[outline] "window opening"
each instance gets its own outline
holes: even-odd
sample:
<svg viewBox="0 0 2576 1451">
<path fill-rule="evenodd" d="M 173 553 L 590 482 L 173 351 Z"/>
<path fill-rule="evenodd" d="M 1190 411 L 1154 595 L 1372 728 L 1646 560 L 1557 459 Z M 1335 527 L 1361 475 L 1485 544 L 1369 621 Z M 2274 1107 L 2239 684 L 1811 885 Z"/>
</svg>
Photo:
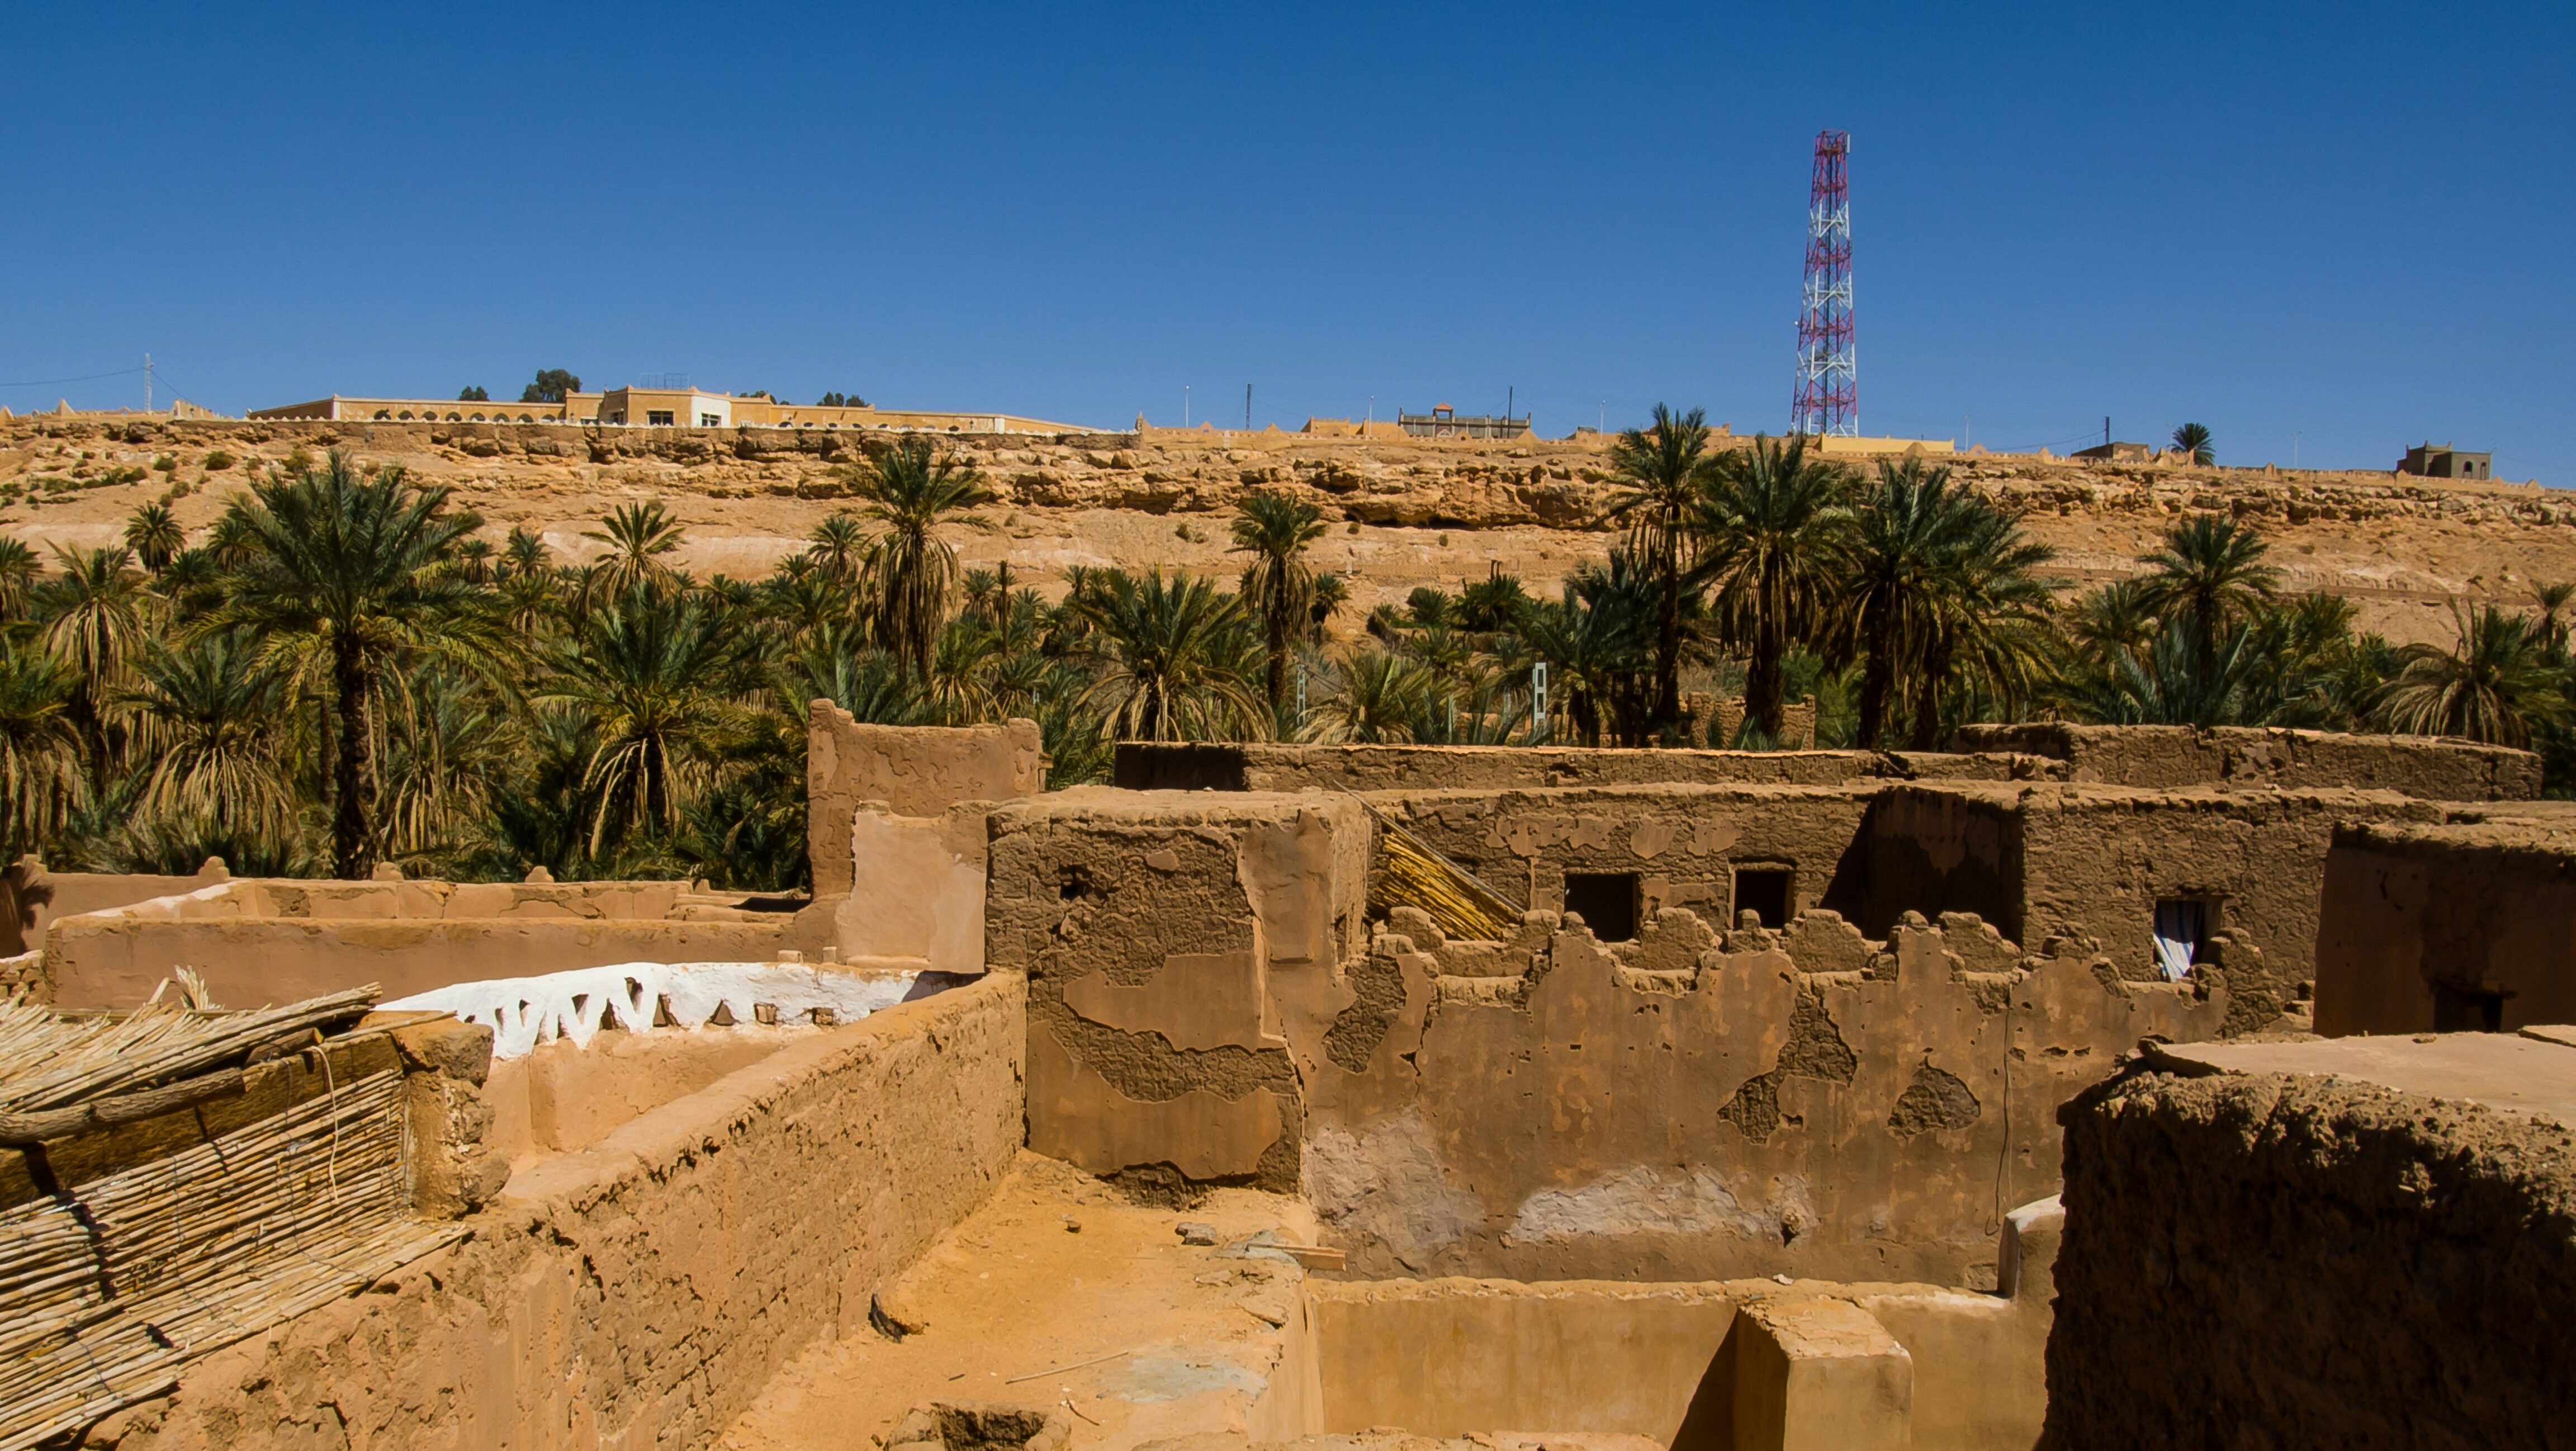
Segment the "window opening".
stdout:
<svg viewBox="0 0 2576 1451">
<path fill-rule="evenodd" d="M 648 426 L 672 426 L 675 422 L 675 410 L 647 410 Z"/>
<path fill-rule="evenodd" d="M 2502 1011 L 2505 994 L 2440 982 L 2434 983 L 2434 1027 L 2436 1032 L 2501 1032 Z"/>
<path fill-rule="evenodd" d="M 2184 978 L 2206 948 L 2208 935 L 2208 904 L 2196 899 L 2175 898 L 2159 900 L 2155 908 L 2153 935 L 2157 967 L 2168 981 L 2178 981 Z"/>
<path fill-rule="evenodd" d="M 1738 921 L 1745 910 L 1755 912 L 1762 927 L 1776 930 L 1786 927 L 1792 914 L 1794 871 L 1791 867 L 1739 867 L 1734 874 L 1734 912 Z"/>
<path fill-rule="evenodd" d="M 1622 942 L 1635 940 L 1638 915 L 1639 879 L 1636 873 L 1567 873 L 1565 880 L 1565 911 L 1579 914 L 1597 942 Z"/>
</svg>

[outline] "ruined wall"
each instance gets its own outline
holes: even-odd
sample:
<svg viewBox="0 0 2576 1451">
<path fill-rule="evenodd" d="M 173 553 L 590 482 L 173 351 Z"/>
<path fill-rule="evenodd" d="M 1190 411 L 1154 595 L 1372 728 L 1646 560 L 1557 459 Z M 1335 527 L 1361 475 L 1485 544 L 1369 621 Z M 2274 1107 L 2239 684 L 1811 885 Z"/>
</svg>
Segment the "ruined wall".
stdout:
<svg viewBox="0 0 2576 1451">
<path fill-rule="evenodd" d="M 1289 798 L 1250 794 L 1185 798 L 1081 788 L 1002 808 L 992 816 L 985 942 L 990 965 L 1028 974 L 1029 1147 L 1103 1175 L 1241 1183 L 1292 1193 L 1298 1184 L 1301 1097 L 1296 1070 L 1278 1025 L 1280 997 L 1296 984 L 1328 977 L 1361 940 L 1367 834 L 1359 807 L 1347 798 Z"/>
<path fill-rule="evenodd" d="M 1697 1279 L 1780 1272 L 1836 1279 L 1975 1283 L 1994 1262 L 1994 1234 L 2003 1208 L 2054 1192 L 2058 1149 L 2048 1113 L 2146 1033 L 2185 1040 L 2212 1035 L 2227 1012 L 2224 991 L 2119 982 L 2095 959 L 2029 958 L 1973 919 L 1903 925 L 1884 949 L 1828 913 L 1805 916 L 1783 934 L 1755 928 L 1715 935 L 1687 910 L 1667 910 L 1636 945 L 1609 950 L 1540 916 L 1511 945 L 1440 944 L 1426 917 L 1398 908 L 1396 928 L 1303 1011 L 1282 1013 L 1307 1097 L 1306 1190 L 1357 1273 Z"/>
<path fill-rule="evenodd" d="M 2260 1030 L 2275 1023 L 2314 969 L 2326 856 L 2338 821 L 2439 821 L 2441 808 L 2381 791 L 2148 789 L 2036 783 L 2018 786 L 1946 784 L 1887 787 L 1873 805 L 1865 927 L 1878 929 L 1901 911 L 2001 911 L 2000 920 L 2025 943 L 2066 935 L 2107 956 L 2121 976 L 2144 981 L 2157 975 L 2151 933 L 2158 900 L 2192 898 L 2208 905 L 2211 932 L 2228 938 L 2209 955 L 2212 970 L 2227 976 L 2232 1002 L 2229 1033 Z"/>
<path fill-rule="evenodd" d="M 2180 1076 L 2152 1071 L 2106 1084 L 2066 1107 L 2066 1231 L 2055 1269 L 2058 1314 L 2048 1342 L 2049 1426 L 2054 1444 L 2095 1448 L 2202 1446 L 2559 1446 L 2576 1416 L 2576 1313 L 2576 1176 L 2567 1129 L 2358 1083 L 2301 1075 Z"/>
<path fill-rule="evenodd" d="M 808 753 L 808 849 L 817 899 L 851 892 L 854 878 L 851 850 L 852 819 L 861 802 L 879 802 L 900 817 L 941 817 L 959 803 L 1003 801 L 1036 793 L 1044 788 L 1046 763 L 1036 722 L 1025 720 L 957 728 L 866 726 L 830 702 L 817 700 L 810 707 Z"/>
<path fill-rule="evenodd" d="M 1689 906 L 1715 924 L 1733 921 L 1735 872 L 1740 867 L 1789 868 L 1793 911 L 1822 905 L 1858 916 L 1865 885 L 1854 844 L 1878 784 L 1865 782 L 1838 786 L 1686 785 L 1503 791 L 1417 790 L 1372 794 L 1368 801 L 1514 902 L 1549 912 L 1562 908 L 1566 873 L 1633 873 L 1639 877 L 1641 922 L 1662 906 Z"/>
<path fill-rule="evenodd" d="M 830 904 L 840 959 L 851 962 L 894 961 L 918 963 L 939 971 L 969 973 L 982 971 L 986 885 L 987 807 L 971 802 L 932 816 L 906 816 L 862 805 L 851 812 L 849 854 L 858 867 L 847 897 Z"/>
<path fill-rule="evenodd" d="M 470 1219 L 472 1237 L 382 1280 L 367 1294 L 336 1302 L 195 1364 L 172 1396 L 122 1414 L 91 1433 L 87 1445 L 128 1451 L 308 1443 L 380 1447 L 690 1447 L 711 1444 L 790 1358 L 821 1338 L 864 1332 L 872 1292 L 990 1194 L 1019 1147 L 1022 983 L 1003 975 L 815 1036 L 515 1179 L 501 1202 Z"/>
<path fill-rule="evenodd" d="M 2222 783 L 2237 787 L 2387 789 L 2425 800 L 2489 801 L 2538 799 L 2541 788 L 2540 758 L 2530 752 L 2447 739 L 2249 727 L 2095 726 L 2044 722 L 1962 726 L 1955 741 L 1965 751 L 2035 754 L 2067 763 L 2076 782 L 2163 788 Z"/>
<path fill-rule="evenodd" d="M 831 943 L 830 913 L 766 913 L 684 905 L 681 884 L 570 885 L 304 882 L 262 878 L 55 921 L 43 958 L 52 1002 L 60 1008 L 133 1008 L 179 965 L 202 974 L 218 1002 L 236 1008 L 288 1002 L 373 982 L 388 1000 L 452 984 L 631 962 L 729 962 L 773 960 L 783 949 L 814 953 Z"/>
<path fill-rule="evenodd" d="M 1284 743 L 1177 744 L 1127 742 L 1118 747 L 1114 781 L 1122 789 L 1204 789 L 1291 792 L 1305 790 L 1491 789 L 1706 783 L 1830 784 L 1875 778 L 1888 770 L 1885 759 L 1873 752 L 1669 750 L 1501 746 L 1328 745 Z"/>
<path fill-rule="evenodd" d="M 2424 1032 L 2436 1029 L 2436 982 L 2475 995 L 2500 995 L 2500 1028 L 2576 1022 L 2576 834 L 2562 825 L 2501 822 L 2439 825 L 2359 823 L 2336 830 L 2324 873 L 2316 969 L 2315 1030 L 2327 1036 Z"/>
</svg>

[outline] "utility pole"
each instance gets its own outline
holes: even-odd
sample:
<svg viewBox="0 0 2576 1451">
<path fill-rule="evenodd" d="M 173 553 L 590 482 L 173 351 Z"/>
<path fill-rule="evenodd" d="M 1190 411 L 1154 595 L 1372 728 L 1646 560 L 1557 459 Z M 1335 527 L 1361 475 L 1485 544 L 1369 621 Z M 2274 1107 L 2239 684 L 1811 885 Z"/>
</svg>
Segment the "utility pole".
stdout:
<svg viewBox="0 0 2576 1451">
<path fill-rule="evenodd" d="M 1246 389 L 1245 420 L 1244 428 L 1247 433 L 1252 430 L 1252 397 L 1253 385 L 1247 382 Z"/>
<path fill-rule="evenodd" d="M 1604 432 L 1606 425 L 1606 400 L 1602 400 L 1597 404 L 1596 425 L 1596 434 Z"/>
<path fill-rule="evenodd" d="M 2103 443 L 2106 448 L 2111 444 L 2112 438 L 2111 418 L 2106 415 L 2104 428 Z"/>
<path fill-rule="evenodd" d="M 1369 395 L 1367 421 L 1373 424 L 1374 414 L 1374 395 Z"/>
<path fill-rule="evenodd" d="M 152 411 L 153 395 L 153 380 L 152 376 L 153 366 L 151 356 L 147 351 L 145 355 L 144 375 L 145 383 L 145 411 L 148 415 Z"/>
<path fill-rule="evenodd" d="M 1505 416 L 1505 421 L 1508 426 L 1512 420 L 1516 398 L 1516 385 L 1507 385 L 1507 404 Z"/>
<path fill-rule="evenodd" d="M 1184 416 L 1184 428 L 1189 427 L 1190 417 L 1190 403 L 1189 399 L 1190 385 L 1185 385 L 1184 392 L 1185 397 Z"/>
</svg>

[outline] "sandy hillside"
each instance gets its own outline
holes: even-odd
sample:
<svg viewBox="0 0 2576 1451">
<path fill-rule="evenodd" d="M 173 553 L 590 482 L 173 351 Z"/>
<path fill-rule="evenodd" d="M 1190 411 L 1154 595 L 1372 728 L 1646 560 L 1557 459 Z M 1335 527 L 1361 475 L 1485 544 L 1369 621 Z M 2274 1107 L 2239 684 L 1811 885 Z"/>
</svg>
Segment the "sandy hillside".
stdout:
<svg viewBox="0 0 2576 1451">
<path fill-rule="evenodd" d="M 1453 587 L 1496 564 L 1547 590 L 1577 561 L 1602 557 L 1612 537 L 1592 525 L 1612 491 L 1598 441 L 1412 442 L 1161 431 L 1060 437 L 959 436 L 950 443 L 986 471 L 1003 499 L 957 539 L 971 565 L 1009 563 L 1014 581 L 1056 588 L 1069 565 L 1167 566 L 1234 574 L 1241 561 L 1226 554 L 1226 512 L 1247 489 L 1284 488 L 1315 498 L 1335 524 L 1317 551 L 1321 567 L 1354 575 L 1361 608 L 1427 583 Z M 689 526 L 685 565 L 701 573 L 760 574 L 849 499 L 846 472 L 857 456 L 856 437 L 758 429 L 732 433 L 528 427 L 68 420 L 40 417 L 0 420 L 0 531 L 38 545 L 107 542 L 134 508 L 165 496 L 190 531 L 206 528 L 253 469 L 336 446 L 453 488 L 496 541 L 516 525 L 534 526 L 569 557 L 597 551 L 580 536 L 617 503 L 659 497 Z M 2060 551 L 2059 573 L 2079 583 L 2118 577 L 2169 521 L 2191 510 L 2232 510 L 2263 527 L 2296 588 L 2339 591 L 2361 605 L 2363 625 L 2401 641 L 2448 638 L 2454 598 L 2524 601 L 2532 581 L 2576 579 L 2576 496 L 2517 485 L 2459 485 L 2384 474 L 2095 465 L 1971 455 L 1955 467 L 2026 513 L 2031 532 Z"/>
</svg>

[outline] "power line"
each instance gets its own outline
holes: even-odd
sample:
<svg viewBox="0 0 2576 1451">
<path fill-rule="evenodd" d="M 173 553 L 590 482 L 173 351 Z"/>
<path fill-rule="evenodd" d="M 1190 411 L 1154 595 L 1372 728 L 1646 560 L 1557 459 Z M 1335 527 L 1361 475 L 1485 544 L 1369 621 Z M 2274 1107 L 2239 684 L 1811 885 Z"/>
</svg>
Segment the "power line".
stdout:
<svg viewBox="0 0 2576 1451">
<path fill-rule="evenodd" d="M 103 373 L 45 380 L 31 380 L 16 382 L 0 382 L 0 388 L 48 387 L 63 384 L 139 374 L 145 370 L 138 366 Z"/>
</svg>

